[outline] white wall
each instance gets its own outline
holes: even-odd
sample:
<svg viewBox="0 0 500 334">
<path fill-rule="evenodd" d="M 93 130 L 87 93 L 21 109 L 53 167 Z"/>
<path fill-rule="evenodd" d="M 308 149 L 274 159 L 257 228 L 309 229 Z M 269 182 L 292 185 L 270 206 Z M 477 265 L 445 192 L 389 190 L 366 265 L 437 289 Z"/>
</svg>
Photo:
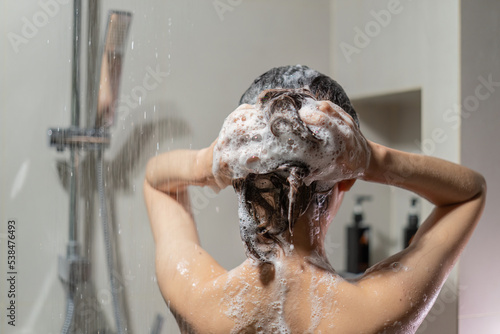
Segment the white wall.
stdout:
<svg viewBox="0 0 500 334">
<path fill-rule="evenodd" d="M 165 315 L 169 313 L 159 293 L 154 277 L 153 244 L 141 192 L 145 158 L 166 150 L 181 147 L 202 148 L 216 138 L 224 117 L 236 107 L 240 96 L 254 78 L 274 66 L 302 63 L 327 73 L 329 68 L 329 1 L 315 1 L 314 5 L 301 1 L 244 1 L 219 16 L 211 1 L 105 1 L 105 7 L 132 11 L 134 15 L 125 62 L 121 91 L 123 96 L 130 96 L 140 88 L 149 68 L 170 75 L 160 78 L 158 87 L 142 95 L 140 106 L 136 100 L 121 103 L 118 121 L 112 132 L 112 145 L 105 155 L 108 162 L 118 159 L 120 148 L 130 149 L 134 144 L 127 141 L 136 126 L 151 120 L 155 122 L 168 119 L 167 126 L 154 132 L 154 140 L 142 148 L 143 157 L 137 161 L 125 160 L 115 169 L 106 172 L 117 179 L 112 194 L 116 207 L 116 218 L 125 286 L 130 307 L 131 329 L 137 333 L 147 332 L 157 312 Z M 30 20 L 44 11 L 39 1 L 9 1 L 2 2 L 0 40 L 0 104 L 1 148 L 0 233 L 5 233 L 7 218 L 15 218 L 18 222 L 18 321 L 15 329 L 0 321 L 0 333 L 56 333 L 60 331 L 64 316 L 64 290 L 57 277 L 56 257 L 65 252 L 68 216 L 68 196 L 60 183 L 55 160 L 68 158 L 68 153 L 58 153 L 48 146 L 46 132 L 50 126 L 69 127 L 70 89 L 71 5 L 61 4 L 57 12 L 22 44 L 16 53 L 6 36 L 10 32 L 23 36 L 23 18 Z M 228 190 L 206 204 L 207 195 L 195 198 L 199 204 L 198 225 L 204 247 L 228 269 L 244 260 L 243 248 L 240 241 L 234 194 Z M 111 318 L 111 307 L 100 225 L 95 221 L 93 275 L 100 304 Z M 172 318 L 168 316 L 163 333 L 175 333 L 177 326 Z M 0 290 L 0 309 L 5 310 L 6 290 Z M 1 272 L 6 271 L 5 258 L 2 254 L 0 261 Z M 188 134 L 177 131 L 184 124 L 191 130 Z M 4 234 L 0 246 L 5 255 Z"/>
<path fill-rule="evenodd" d="M 413 140 L 404 139 L 405 145 L 399 148 L 441 157 L 453 161 L 459 161 L 459 128 L 453 126 L 443 118 L 446 111 L 459 103 L 459 2 L 452 0 L 435 1 L 383 0 L 359 1 L 332 0 L 332 17 L 331 21 L 332 41 L 332 76 L 342 84 L 349 95 L 356 100 L 364 98 L 415 90 L 421 90 L 421 134 Z M 419 332 L 432 333 L 457 333 L 457 274 L 453 271 L 435 305 L 420 328 Z M 401 206 L 407 209 L 407 204 L 397 200 L 401 192 L 393 191 L 389 194 L 392 205 L 388 207 L 383 205 L 378 208 L 392 211 L 391 217 L 402 216 L 396 212 Z M 380 194 L 378 201 L 383 204 L 387 201 L 386 194 Z M 390 245 L 396 243 L 394 235 L 386 242 Z M 346 215 L 344 221 L 350 217 L 350 213 L 339 212 L 339 216 Z M 423 210 L 424 215 L 430 211 L 428 203 Z M 405 126 L 403 122 L 396 126 Z M 394 225 L 404 223 L 397 221 Z M 357 188 L 351 190 L 356 193 Z M 418 143 L 422 143 L 420 149 Z"/>
<path fill-rule="evenodd" d="M 465 250 L 460 263 L 460 281 L 459 326 L 461 334 L 478 333 L 491 334 L 500 332 L 500 285 L 499 281 L 500 271 L 498 256 L 500 252 L 500 244 L 497 237 L 500 233 L 500 226 L 499 222 L 500 210 L 498 203 L 500 196 L 500 161 L 498 145 L 500 138 L 499 130 L 500 126 L 500 91 L 499 87 L 500 77 L 500 2 L 492 0 L 480 1 L 461 1 L 462 40 L 461 51 L 461 79 L 462 83 L 461 92 L 463 104 L 461 134 L 462 143 L 461 152 L 463 163 L 482 173 L 486 178 L 488 190 L 486 205 L 482 218 L 470 242 Z M 492 86 L 484 86 L 483 79 L 487 81 L 491 75 L 491 81 L 497 83 Z"/>
</svg>

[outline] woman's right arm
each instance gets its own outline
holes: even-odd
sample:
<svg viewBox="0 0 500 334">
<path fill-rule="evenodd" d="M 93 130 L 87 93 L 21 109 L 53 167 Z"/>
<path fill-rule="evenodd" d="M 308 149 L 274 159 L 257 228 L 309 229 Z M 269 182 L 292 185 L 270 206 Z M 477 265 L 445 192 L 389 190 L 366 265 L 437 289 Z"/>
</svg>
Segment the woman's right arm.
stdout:
<svg viewBox="0 0 500 334">
<path fill-rule="evenodd" d="M 463 166 L 452 163 L 438 158 L 399 151 L 368 141 L 372 154 L 363 180 L 397 186 L 414 192 L 425 198 L 438 207 L 443 207 L 463 203 L 485 194 L 485 180 L 480 174 Z"/>
<path fill-rule="evenodd" d="M 397 151 L 368 141 L 372 153 L 363 180 L 397 186 L 413 192 L 425 198 L 436 206 L 428 218 L 422 224 L 409 247 L 372 267 L 359 281 L 360 286 L 368 288 L 364 291 L 380 291 L 384 297 L 372 296 L 376 303 L 383 303 L 389 312 L 399 313 L 417 309 L 428 311 L 428 305 L 433 301 L 471 236 L 484 208 L 486 192 L 486 184 L 482 175 L 466 167 L 433 157 Z"/>
<path fill-rule="evenodd" d="M 443 264 L 453 265 L 457 259 L 475 227 L 483 209 L 486 192 L 486 184 L 482 175 L 468 168 L 438 158 L 398 151 L 372 142 L 368 142 L 372 152 L 369 164 L 364 176 L 364 180 L 396 186 L 409 190 L 425 198 L 435 205 L 435 209 L 430 216 L 422 225 L 413 239 L 413 245 L 423 242 L 427 245 L 434 242 L 444 250 L 443 254 L 436 254 L 436 257 L 441 258 Z"/>
<path fill-rule="evenodd" d="M 334 158 L 334 162 L 345 170 L 347 175 L 351 174 L 356 175 L 358 171 L 362 171 L 362 180 L 401 187 L 416 193 L 425 198 L 435 205 L 435 209 L 418 230 L 409 249 L 397 254 L 398 258 L 415 266 L 424 262 L 432 271 L 443 273 L 442 277 L 446 277 L 469 239 L 480 216 L 484 205 L 486 190 L 485 180 L 480 174 L 467 168 L 438 158 L 399 151 L 368 141 L 354 122 L 346 120 L 347 115 L 343 110 L 331 103 L 323 101 L 317 109 L 330 117 L 336 118 L 337 122 L 331 122 L 335 128 L 340 124 L 349 127 L 351 131 L 340 129 L 336 132 L 343 136 L 344 150 Z M 342 190 L 348 190 L 354 180 L 343 180 L 341 186 Z"/>
</svg>

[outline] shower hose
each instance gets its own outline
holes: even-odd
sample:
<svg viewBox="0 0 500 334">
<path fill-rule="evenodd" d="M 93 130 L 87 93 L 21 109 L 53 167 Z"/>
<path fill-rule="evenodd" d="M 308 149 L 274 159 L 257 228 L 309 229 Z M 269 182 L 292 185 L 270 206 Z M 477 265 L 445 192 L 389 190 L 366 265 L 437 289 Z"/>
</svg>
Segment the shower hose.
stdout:
<svg viewBox="0 0 500 334">
<path fill-rule="evenodd" d="M 97 153 L 96 167 L 97 177 L 97 182 L 100 204 L 100 215 L 103 229 L 103 233 L 105 244 L 105 250 L 112 297 L 114 314 L 116 323 L 117 334 L 124 334 L 125 330 L 123 327 L 121 310 L 119 302 L 118 290 L 116 286 L 116 281 L 113 275 L 115 271 L 114 265 L 115 265 L 113 254 L 113 249 L 111 248 L 110 227 L 108 219 L 107 206 L 104 187 L 103 164 L 103 151 L 99 150 Z"/>
<path fill-rule="evenodd" d="M 100 206 L 99 216 L 100 214 L 103 229 L 106 257 L 112 297 L 114 315 L 116 323 L 116 328 L 117 334 L 125 334 L 127 329 L 123 327 L 122 319 L 125 317 L 122 314 L 123 310 L 120 306 L 118 291 L 116 285 L 116 281 L 113 276 L 115 264 L 113 250 L 111 246 L 110 229 L 110 224 L 108 218 L 107 206 L 105 194 L 103 168 L 103 153 L 100 149 L 97 154 L 96 164 L 97 184 Z M 69 334 L 71 330 L 74 319 L 75 306 L 74 301 L 74 294 L 70 286 L 68 289 L 68 294 L 65 319 L 61 333 L 64 334 Z M 163 317 L 158 314 L 155 320 L 151 333 L 156 334 L 160 333 L 163 321 Z"/>
<path fill-rule="evenodd" d="M 71 328 L 71 325 L 73 321 L 74 313 L 74 297 L 70 295 L 68 295 L 67 299 L 66 312 L 65 320 L 63 324 L 63 327 L 61 331 L 62 334 L 68 334 Z M 72 293 L 68 292 L 68 294 Z"/>
</svg>

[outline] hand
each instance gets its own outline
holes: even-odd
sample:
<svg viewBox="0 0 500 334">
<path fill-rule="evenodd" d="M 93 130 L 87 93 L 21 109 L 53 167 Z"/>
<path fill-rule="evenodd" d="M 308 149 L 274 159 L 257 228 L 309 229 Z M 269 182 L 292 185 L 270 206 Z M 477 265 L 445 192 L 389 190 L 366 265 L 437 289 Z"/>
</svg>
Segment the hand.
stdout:
<svg viewBox="0 0 500 334">
<path fill-rule="evenodd" d="M 267 173 L 291 161 L 302 161 L 311 167 L 310 173 L 304 181 L 308 184 L 315 181 L 321 182 L 323 187 L 330 187 L 337 182 L 362 177 L 367 167 L 371 152 L 366 140 L 351 117 L 339 107 L 328 101 L 315 101 L 313 105 L 308 104 L 299 110 L 299 117 L 320 140 L 323 144 L 313 146 L 311 140 L 303 138 L 294 133 L 287 134 L 288 141 L 281 140 L 278 136 L 270 134 L 269 125 L 262 116 L 263 112 L 250 105 L 242 105 L 229 115 L 225 122 L 215 149 L 215 159 L 213 163 L 213 174 L 217 185 L 221 188 L 231 184 L 232 179 L 244 177 L 250 173 Z M 220 154 L 227 149 L 231 154 Z"/>
<path fill-rule="evenodd" d="M 217 138 L 209 147 L 202 149 L 197 153 L 196 164 L 196 171 L 197 179 L 203 184 L 210 187 L 215 190 L 219 191 L 231 184 L 231 179 L 225 174 L 227 174 L 225 169 L 221 169 L 219 165 L 216 169 L 216 175 L 214 175 L 214 169 L 213 167 L 214 163 L 213 152 L 218 140 Z"/>
<path fill-rule="evenodd" d="M 323 128 L 332 133 L 335 139 L 333 144 L 337 148 L 332 156 L 332 164 L 338 168 L 339 175 L 336 178 L 345 180 L 359 178 L 363 176 L 369 164 L 371 155 L 371 150 L 366 139 L 361 132 L 359 128 L 350 115 L 345 112 L 342 108 L 329 101 L 321 101 L 317 103 L 316 110 L 309 108 L 304 108 L 299 111 L 300 118 L 312 129 L 316 127 Z"/>
<path fill-rule="evenodd" d="M 228 186 L 232 185 L 231 177 L 231 173 L 228 164 L 224 162 L 218 161 L 214 161 L 213 151 L 218 142 L 217 138 L 211 145 L 208 149 L 209 149 L 210 153 L 210 158 L 207 153 L 207 159 L 211 159 L 210 170 L 214 178 L 212 187 L 216 190 L 221 190 Z"/>
<path fill-rule="evenodd" d="M 241 165 L 239 159 L 243 156 L 248 155 L 249 145 L 253 144 L 253 150 L 260 148 L 262 138 L 259 134 L 252 138 L 250 137 L 253 132 L 266 127 L 266 124 L 262 117 L 263 111 L 257 109 L 254 105 L 242 104 L 231 113 L 225 120 L 221 131 L 217 140 L 212 144 L 213 164 L 213 173 L 217 186 L 222 189 L 232 184 L 232 179 L 244 177 L 249 171 L 245 166 Z M 255 157 L 250 156 L 248 161 L 250 164 Z M 259 141 L 256 137 L 260 137 Z"/>
</svg>

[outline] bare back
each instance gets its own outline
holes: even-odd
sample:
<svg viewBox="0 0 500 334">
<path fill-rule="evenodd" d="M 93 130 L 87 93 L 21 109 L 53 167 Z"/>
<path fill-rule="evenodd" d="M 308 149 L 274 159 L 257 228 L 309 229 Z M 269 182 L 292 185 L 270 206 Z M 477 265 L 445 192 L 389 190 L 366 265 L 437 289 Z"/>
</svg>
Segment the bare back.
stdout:
<svg viewBox="0 0 500 334">
<path fill-rule="evenodd" d="M 378 283 L 380 278 L 390 276 L 402 278 L 411 275 L 410 270 L 399 263 L 387 265 L 382 264 L 357 280 L 349 281 L 342 278 L 334 271 L 323 269 L 304 260 L 286 258 L 277 265 L 257 266 L 248 260 L 238 267 L 203 285 L 195 288 L 192 292 L 203 306 L 201 311 L 197 306 L 192 309 L 198 316 L 189 316 L 190 325 L 184 327 L 186 333 L 355 333 L 406 333 L 415 331 L 419 313 L 431 300 L 427 300 L 423 303 L 408 304 L 403 297 L 404 286 L 387 285 L 387 281 L 383 284 Z M 201 316 L 206 310 L 207 316 Z"/>
</svg>

